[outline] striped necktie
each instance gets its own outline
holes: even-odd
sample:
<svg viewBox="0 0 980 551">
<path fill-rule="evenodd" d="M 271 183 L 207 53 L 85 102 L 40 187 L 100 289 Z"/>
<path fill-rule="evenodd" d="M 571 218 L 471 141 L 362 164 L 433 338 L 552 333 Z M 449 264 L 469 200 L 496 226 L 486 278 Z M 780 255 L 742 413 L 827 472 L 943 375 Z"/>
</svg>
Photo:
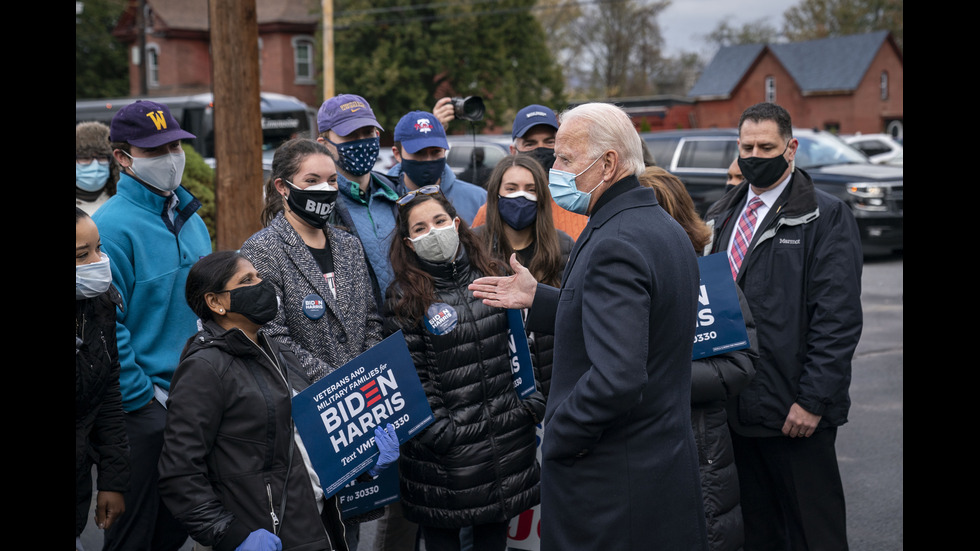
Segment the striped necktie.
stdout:
<svg viewBox="0 0 980 551">
<path fill-rule="evenodd" d="M 749 201 L 738 222 L 729 256 L 733 279 L 737 277 L 738 272 L 752 238 L 757 216 L 756 212 L 759 207 L 763 205 L 763 201 L 757 196 Z"/>
</svg>

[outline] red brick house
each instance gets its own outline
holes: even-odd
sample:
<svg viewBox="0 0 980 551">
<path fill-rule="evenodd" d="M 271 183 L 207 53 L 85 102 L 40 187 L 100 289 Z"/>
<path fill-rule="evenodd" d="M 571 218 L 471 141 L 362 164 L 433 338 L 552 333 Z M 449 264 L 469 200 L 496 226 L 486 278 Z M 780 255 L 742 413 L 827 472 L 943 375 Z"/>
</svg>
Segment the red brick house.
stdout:
<svg viewBox="0 0 980 551">
<path fill-rule="evenodd" d="M 742 111 L 749 106 L 765 100 L 776 103 L 789 110 L 795 126 L 828 130 L 843 134 L 888 132 L 900 138 L 903 131 L 903 55 L 887 30 L 871 33 L 792 43 L 739 45 L 723 48 L 716 54 L 687 96 L 695 101 L 693 116 L 696 127 L 735 127 Z"/>
<path fill-rule="evenodd" d="M 179 95 L 211 91 L 211 61 L 209 53 L 209 17 L 207 0 L 144 0 L 147 17 L 145 35 L 141 37 L 136 23 L 140 0 L 132 0 L 114 30 L 114 35 L 130 48 L 130 95 L 140 95 L 141 63 L 145 63 L 147 96 Z M 294 96 L 309 105 L 320 105 L 316 84 L 319 69 L 315 64 L 316 32 L 320 23 L 319 0 L 256 0 L 260 58 L 260 89 L 265 92 L 273 92 Z M 140 55 L 140 41 L 145 40 L 145 55 Z"/>
</svg>

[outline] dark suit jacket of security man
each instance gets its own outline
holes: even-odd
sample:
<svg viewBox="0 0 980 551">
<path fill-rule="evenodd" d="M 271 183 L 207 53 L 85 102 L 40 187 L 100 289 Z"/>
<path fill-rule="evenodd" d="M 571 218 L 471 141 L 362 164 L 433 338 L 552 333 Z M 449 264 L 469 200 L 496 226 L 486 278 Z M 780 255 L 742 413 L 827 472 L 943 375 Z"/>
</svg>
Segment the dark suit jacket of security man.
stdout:
<svg viewBox="0 0 980 551">
<path fill-rule="evenodd" d="M 705 523 L 698 470 L 698 457 L 690 423 L 691 360 L 699 283 L 698 262 L 685 232 L 659 204 L 653 190 L 641 186 L 635 176 L 628 176 L 607 189 L 594 205 L 589 222 L 576 243 L 564 273 L 561 290 L 539 284 L 527 322 L 529 330 L 555 332 L 553 381 L 545 415 L 543 448 L 541 550 L 679 550 L 706 549 Z"/>
</svg>

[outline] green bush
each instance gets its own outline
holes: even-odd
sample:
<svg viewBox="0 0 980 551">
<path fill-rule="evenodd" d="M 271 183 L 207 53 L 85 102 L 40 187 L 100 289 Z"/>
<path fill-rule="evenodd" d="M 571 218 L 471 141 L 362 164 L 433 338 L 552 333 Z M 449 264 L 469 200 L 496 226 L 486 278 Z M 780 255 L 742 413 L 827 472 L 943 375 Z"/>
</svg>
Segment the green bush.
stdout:
<svg viewBox="0 0 980 551">
<path fill-rule="evenodd" d="M 197 211 L 207 226 L 212 243 L 212 250 L 216 245 L 215 208 L 215 193 L 214 170 L 204 161 L 203 157 L 185 142 L 182 146 L 185 153 L 186 162 L 182 178 L 182 185 L 201 202 L 201 208 Z"/>
</svg>

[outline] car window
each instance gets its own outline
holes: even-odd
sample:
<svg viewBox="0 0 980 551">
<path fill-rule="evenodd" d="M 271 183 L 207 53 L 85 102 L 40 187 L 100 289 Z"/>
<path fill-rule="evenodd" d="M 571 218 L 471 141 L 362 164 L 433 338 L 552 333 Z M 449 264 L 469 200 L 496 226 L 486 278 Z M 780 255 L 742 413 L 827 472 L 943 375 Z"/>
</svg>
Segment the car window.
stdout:
<svg viewBox="0 0 980 551">
<path fill-rule="evenodd" d="M 865 141 L 861 141 L 851 144 L 852 145 L 866 154 L 866 155 L 871 156 L 891 152 L 889 145 L 879 140 L 867 140 Z"/>
<path fill-rule="evenodd" d="M 727 169 L 736 155 L 736 139 L 698 139 L 694 140 L 684 140 L 676 168 Z"/>
<path fill-rule="evenodd" d="M 474 146 L 465 144 L 453 144 L 447 156 L 447 164 L 454 168 L 463 169 L 471 164 L 474 151 Z M 502 147 L 488 144 L 479 144 L 475 147 L 482 150 L 484 159 L 483 163 L 486 167 L 491 168 L 495 166 L 507 153 Z"/>
<path fill-rule="evenodd" d="M 680 139 L 679 137 L 649 138 L 644 139 L 652 156 L 658 166 L 665 167 L 669 166 L 672 161 L 674 152 Z"/>
<path fill-rule="evenodd" d="M 804 135 L 796 135 L 799 142 L 799 147 L 796 154 L 796 165 L 804 169 L 836 164 L 868 164 L 869 162 L 866 156 L 838 138 L 826 133 L 815 133 Z"/>
</svg>

